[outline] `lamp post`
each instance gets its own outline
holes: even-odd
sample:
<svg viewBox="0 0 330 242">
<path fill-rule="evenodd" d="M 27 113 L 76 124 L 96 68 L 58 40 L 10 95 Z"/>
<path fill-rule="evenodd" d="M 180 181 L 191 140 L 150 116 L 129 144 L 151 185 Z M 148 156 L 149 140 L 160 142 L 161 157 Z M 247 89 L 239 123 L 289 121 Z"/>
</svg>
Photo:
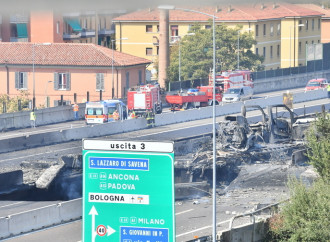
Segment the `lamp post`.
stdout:
<svg viewBox="0 0 330 242">
<path fill-rule="evenodd" d="M 290 26 L 290 61 L 289 59 L 290 72 L 291 74 L 291 32 L 292 28 L 298 27 L 302 27 L 305 25 L 303 24 L 299 24 L 296 26 Z M 294 68 L 295 66 L 295 61 L 294 63 Z M 294 51 L 295 53 L 295 49 L 294 47 Z M 295 42 L 295 37 L 294 40 Z M 294 58 L 295 60 L 295 55 Z"/>
<path fill-rule="evenodd" d="M 217 241 L 216 240 L 216 127 L 216 108 L 215 103 L 216 105 L 215 84 L 215 66 L 216 62 L 215 39 L 215 19 L 218 18 L 214 15 L 194 10 L 181 8 L 176 8 L 175 6 L 167 5 L 163 5 L 158 7 L 159 9 L 170 10 L 182 10 L 188 12 L 192 12 L 208 16 L 212 18 L 213 22 L 213 34 L 212 32 L 213 38 L 213 103 L 213 136 L 213 196 L 213 227 L 212 236 L 213 242 Z"/>
<path fill-rule="evenodd" d="M 51 45 L 51 43 L 34 43 L 32 46 L 32 60 L 33 76 L 33 93 L 32 108 L 34 112 L 34 110 L 36 105 L 35 90 L 35 47 L 40 46 Z"/>
<path fill-rule="evenodd" d="M 114 42 L 120 40 L 126 40 L 129 38 L 122 38 L 118 39 L 115 39 L 111 40 L 112 56 L 112 100 L 114 97 Z"/>
</svg>

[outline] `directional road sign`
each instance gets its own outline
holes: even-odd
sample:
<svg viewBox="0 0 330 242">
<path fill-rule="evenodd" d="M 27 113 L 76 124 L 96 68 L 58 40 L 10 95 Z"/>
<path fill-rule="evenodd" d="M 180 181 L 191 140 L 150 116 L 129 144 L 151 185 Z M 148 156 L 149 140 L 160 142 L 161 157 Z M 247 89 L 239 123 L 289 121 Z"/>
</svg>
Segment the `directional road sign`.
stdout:
<svg viewBox="0 0 330 242">
<path fill-rule="evenodd" d="M 174 190 L 174 155 L 172 142 L 149 142 L 127 141 L 85 140 L 83 142 L 83 241 L 99 242 L 104 241 L 137 242 L 175 242 Z"/>
</svg>

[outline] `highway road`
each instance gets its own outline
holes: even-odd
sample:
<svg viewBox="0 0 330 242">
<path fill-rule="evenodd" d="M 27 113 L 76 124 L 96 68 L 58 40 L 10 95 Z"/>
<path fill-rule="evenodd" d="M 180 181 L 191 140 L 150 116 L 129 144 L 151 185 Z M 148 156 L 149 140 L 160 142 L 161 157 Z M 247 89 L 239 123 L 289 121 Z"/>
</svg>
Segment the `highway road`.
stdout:
<svg viewBox="0 0 330 242">
<path fill-rule="evenodd" d="M 212 209 L 211 198 L 205 198 L 196 200 L 199 204 L 193 204 L 193 200 L 187 200 L 182 203 L 176 202 L 177 240 L 178 241 L 186 241 L 196 236 L 210 235 L 211 231 L 211 219 Z M 211 132 L 212 124 L 212 119 L 206 119 L 185 123 L 175 124 L 166 126 L 156 127 L 150 130 L 142 130 L 102 138 L 113 139 L 129 139 L 152 140 L 172 140 L 190 135 Z M 51 160 L 58 159 L 59 156 L 70 154 L 81 154 L 81 141 L 70 142 L 32 149 L 2 154 L 0 160 L 0 167 L 6 166 L 17 168 L 22 161 L 27 160 L 35 161 L 36 160 Z M 76 221 L 71 223 L 20 236 L 15 238 L 10 239 L 7 241 L 41 241 L 46 240 L 50 242 L 55 241 L 81 241 L 81 221 Z M 31 209 L 51 203 L 56 203 L 52 201 L 40 203 L 21 201 L 0 201 L 0 216 L 6 216 L 13 212 L 18 212 Z M 221 229 L 228 225 L 226 221 L 238 212 L 243 212 L 253 207 L 253 202 L 240 211 L 228 205 L 226 198 L 221 198 L 221 202 L 219 201 L 218 221 L 223 226 L 218 228 Z M 326 104 L 329 110 L 329 101 L 327 99 L 304 103 L 295 105 L 295 112 L 304 112 L 299 110 L 298 107 Z M 72 125 L 84 125 L 83 121 L 76 121 Z M 46 130 L 48 127 L 42 127 L 35 131 Z M 67 124 L 57 124 L 59 129 L 62 125 L 69 125 Z M 223 117 L 218 117 L 217 121 L 223 120 Z M 56 238 L 52 238 L 54 234 L 57 234 Z M 253 116 L 253 111 L 248 116 Z M 19 130 L 22 133 L 27 130 Z M 319 107 L 316 111 L 321 111 Z"/>
</svg>

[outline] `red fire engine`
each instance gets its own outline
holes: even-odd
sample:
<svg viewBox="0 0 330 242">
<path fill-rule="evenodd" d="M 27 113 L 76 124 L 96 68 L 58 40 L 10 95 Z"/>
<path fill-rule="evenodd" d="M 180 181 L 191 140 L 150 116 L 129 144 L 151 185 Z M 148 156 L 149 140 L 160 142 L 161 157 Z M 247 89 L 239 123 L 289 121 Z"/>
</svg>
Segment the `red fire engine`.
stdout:
<svg viewBox="0 0 330 242">
<path fill-rule="evenodd" d="M 229 88 L 234 87 L 250 86 L 252 89 L 254 86 L 251 72 L 248 70 L 237 70 L 235 71 L 227 71 L 219 73 L 216 73 L 215 79 L 216 81 L 215 85 L 222 88 L 225 93 Z M 211 73 L 209 76 L 209 85 L 212 86 L 213 84 L 213 76 Z"/>
<path fill-rule="evenodd" d="M 134 111 L 137 116 L 142 116 L 146 115 L 147 112 L 152 112 L 155 114 L 160 114 L 162 111 L 162 105 L 160 95 L 160 88 L 159 84 L 146 84 L 148 85 L 144 85 L 133 88 L 130 88 L 127 95 L 127 102 L 128 110 L 131 111 L 135 110 Z"/>
</svg>

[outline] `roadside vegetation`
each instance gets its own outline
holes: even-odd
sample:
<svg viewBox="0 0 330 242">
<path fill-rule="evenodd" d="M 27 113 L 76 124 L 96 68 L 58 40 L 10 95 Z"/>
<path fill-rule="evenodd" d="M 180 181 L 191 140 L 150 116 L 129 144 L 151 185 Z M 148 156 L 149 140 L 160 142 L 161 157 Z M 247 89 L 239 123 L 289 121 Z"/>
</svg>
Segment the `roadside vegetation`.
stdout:
<svg viewBox="0 0 330 242">
<path fill-rule="evenodd" d="M 287 241 L 325 242 L 330 240 L 330 220 L 329 216 L 330 206 L 330 186 L 329 182 L 330 160 L 330 117 L 329 113 L 323 113 L 319 115 L 318 119 L 310 128 L 307 137 L 309 151 L 307 155 L 312 165 L 318 173 L 319 177 L 311 186 L 308 186 L 300 180 L 293 178 L 289 179 L 288 185 L 291 193 L 290 200 L 281 210 L 281 212 L 272 218 L 269 225 L 269 232 L 266 241 L 282 242 Z"/>
<path fill-rule="evenodd" d="M 24 91 L 20 91 L 20 94 L 12 98 L 11 98 L 7 95 L 6 94 L 0 95 L 0 113 L 4 113 L 5 112 L 7 113 L 20 111 L 24 110 L 28 110 L 29 99 L 28 98 L 28 92 Z"/>
<path fill-rule="evenodd" d="M 188 34 L 172 41 L 175 43 L 171 48 L 170 59 L 170 65 L 168 69 L 168 79 L 172 81 L 179 81 L 179 44 L 180 42 L 181 56 L 181 80 L 198 79 L 203 79 L 208 78 L 210 71 L 213 67 L 213 38 L 212 21 L 210 21 L 208 29 L 203 28 L 200 24 L 196 23 L 190 30 Z M 234 28 L 229 28 L 223 24 L 216 26 L 216 34 L 215 38 L 216 44 L 216 70 L 233 70 L 237 69 L 238 63 L 237 53 L 240 52 L 239 61 L 239 69 L 246 69 L 254 71 L 263 69 L 262 63 L 263 61 L 263 57 L 255 54 L 251 51 L 252 46 L 256 44 L 256 41 L 254 40 L 252 31 L 247 31 L 240 26 L 239 25 Z M 239 50 L 238 47 L 238 41 L 239 43 Z"/>
</svg>

